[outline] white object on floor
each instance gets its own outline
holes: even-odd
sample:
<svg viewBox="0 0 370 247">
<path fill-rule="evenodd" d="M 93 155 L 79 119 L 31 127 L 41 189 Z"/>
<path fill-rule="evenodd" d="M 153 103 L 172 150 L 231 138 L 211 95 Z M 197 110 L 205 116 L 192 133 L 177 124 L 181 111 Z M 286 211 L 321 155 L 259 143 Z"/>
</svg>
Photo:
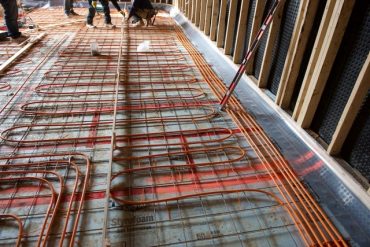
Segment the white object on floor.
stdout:
<svg viewBox="0 0 370 247">
<path fill-rule="evenodd" d="M 96 56 L 100 54 L 99 51 L 99 46 L 96 40 L 92 40 L 91 45 L 90 43 L 91 53 L 92 56 Z"/>
<path fill-rule="evenodd" d="M 146 52 L 150 51 L 150 42 L 151 41 L 147 40 L 143 42 L 138 45 L 137 50 L 139 52 Z"/>
</svg>

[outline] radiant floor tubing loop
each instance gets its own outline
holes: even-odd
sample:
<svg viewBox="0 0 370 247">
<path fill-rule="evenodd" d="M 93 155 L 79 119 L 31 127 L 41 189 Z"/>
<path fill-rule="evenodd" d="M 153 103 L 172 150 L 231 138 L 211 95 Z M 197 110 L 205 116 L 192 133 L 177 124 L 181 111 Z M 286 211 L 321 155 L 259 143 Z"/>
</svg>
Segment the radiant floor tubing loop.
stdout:
<svg viewBox="0 0 370 247">
<path fill-rule="evenodd" d="M 33 88 L 33 93 L 40 98 L 21 103 L 18 109 L 23 117 L 34 117 L 37 121 L 27 124 L 16 124 L 1 131 L 1 139 L 9 146 L 22 147 L 37 147 L 39 151 L 51 145 L 65 145 L 78 146 L 78 144 L 105 145 L 113 139 L 113 163 L 120 166 L 120 171 L 113 171 L 108 190 L 111 198 L 122 205 L 143 206 L 177 203 L 195 199 L 201 202 L 219 196 L 242 195 L 240 200 L 262 194 L 273 200 L 289 215 L 305 244 L 321 246 L 347 246 L 346 242 L 283 157 L 251 116 L 247 114 L 235 97 L 231 98 L 227 113 L 221 116 L 215 110 L 214 105 L 227 89 L 201 55 L 173 22 L 164 18 L 159 20 L 158 25 L 148 30 L 125 27 L 124 31 L 128 42 L 118 42 L 118 32 L 108 32 L 107 37 L 81 29 L 64 50 L 60 52 L 54 67 L 44 73 L 43 82 Z M 90 159 L 86 154 L 72 153 L 0 157 L 0 161 L 8 162 L 2 166 L 0 182 L 10 182 L 35 179 L 48 184 L 53 196 L 45 219 L 50 219 L 50 225 L 46 222 L 41 228 L 38 246 L 45 246 L 49 237 L 51 223 L 55 218 L 63 191 L 63 178 L 55 171 L 47 169 L 55 163 L 61 169 L 69 165 L 74 167 L 76 175 L 69 203 L 79 201 L 77 212 L 68 211 L 59 242 L 60 247 L 67 240 L 66 235 L 70 233 L 69 246 L 73 246 L 79 227 L 79 223 L 90 179 Z M 261 162 L 263 174 L 250 174 L 258 180 L 263 176 L 273 181 L 277 193 L 264 189 L 250 189 L 242 182 L 248 177 L 238 172 L 248 166 L 247 161 L 252 151 Z M 156 199 L 139 198 L 123 194 L 122 190 L 130 191 L 137 188 L 155 191 L 173 182 L 178 189 L 189 184 L 195 186 L 191 192 L 177 192 L 175 196 L 154 195 Z M 132 180 L 137 176 L 148 176 L 141 186 L 130 184 L 122 188 L 114 184 L 120 179 L 126 179 L 127 175 Z M 138 44 L 145 40 L 145 34 L 151 37 L 153 53 L 144 53 L 133 51 Z M 61 182 L 57 193 L 48 176 L 42 178 L 26 176 L 33 173 L 54 174 Z M 234 177 L 218 177 L 217 172 L 233 173 L 240 189 L 223 188 Z M 96 40 L 100 46 L 103 56 L 91 57 L 89 49 L 90 40 Z M 234 129 L 223 125 L 222 118 L 230 117 L 238 128 Z M 26 232 L 17 218 L 4 213 L 4 217 L 12 218 L 19 223 L 19 237 Z M 202 189 L 206 183 L 216 183 L 222 186 L 217 189 Z M 236 140 L 242 136 L 251 149 L 242 148 Z M 83 171 L 74 162 L 73 157 L 79 157 L 85 163 Z M 202 180 L 197 177 L 203 172 L 216 177 Z M 122 131 L 133 130 L 136 125 L 145 132 L 122 133 Z M 14 176 L 23 167 L 27 167 L 23 177 Z M 105 132 L 113 125 L 114 138 Z M 67 232 L 67 222 L 72 221 L 72 232 Z M 27 164 L 21 159 L 41 159 Z M 214 95 L 206 93 L 205 84 L 211 89 Z M 162 182 L 154 180 L 156 175 L 164 177 Z M 79 132 L 76 136 L 62 134 L 69 132 Z M 186 129 L 186 124 L 197 128 Z M 173 175 L 174 170 L 179 173 L 179 177 Z M 117 112 L 113 120 L 108 118 Z M 61 137 L 53 137 L 59 131 Z M 178 129 L 171 129 L 176 123 Z M 83 181 L 82 188 L 77 181 Z M 45 124 L 45 119 L 52 121 Z M 194 64 L 188 62 L 190 57 Z"/>
</svg>

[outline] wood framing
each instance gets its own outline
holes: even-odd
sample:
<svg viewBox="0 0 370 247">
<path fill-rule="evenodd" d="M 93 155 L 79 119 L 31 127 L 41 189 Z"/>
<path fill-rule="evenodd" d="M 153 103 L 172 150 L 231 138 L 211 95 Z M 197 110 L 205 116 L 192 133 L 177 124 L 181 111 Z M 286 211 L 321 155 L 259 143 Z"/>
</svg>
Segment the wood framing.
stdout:
<svg viewBox="0 0 370 247">
<path fill-rule="evenodd" d="M 227 55 L 231 55 L 233 46 L 233 41 L 235 29 L 236 19 L 237 12 L 237 8 L 238 0 L 230 0 L 230 6 L 228 18 L 226 31 L 226 35 L 224 47 L 224 53 Z"/>
<path fill-rule="evenodd" d="M 181 0 L 183 1 L 183 5 L 184 13 L 184 15 L 187 9 L 187 5 L 188 5 L 186 1 L 187 0 Z"/>
<path fill-rule="evenodd" d="M 298 14 L 288 52 L 285 62 L 284 69 L 283 69 L 276 98 L 276 103 L 284 109 L 289 107 L 299 72 L 310 34 L 312 30 L 313 24 L 317 11 L 319 2 L 315 0 L 303 0 L 300 5 Z"/>
<path fill-rule="evenodd" d="M 281 22 L 285 4 L 286 0 L 283 0 L 280 4 L 280 5 L 276 11 L 274 18 L 269 28 L 265 48 L 263 55 L 262 63 L 259 75 L 258 76 L 258 87 L 262 88 L 266 88 L 267 86 L 268 80 L 270 73 L 272 61 L 272 54 L 274 46 L 280 30 Z"/>
<path fill-rule="evenodd" d="M 333 13 L 330 19 L 329 26 L 325 35 L 318 59 L 315 63 L 315 68 L 308 85 L 309 85 L 308 90 L 298 117 L 297 122 L 302 128 L 308 128 L 310 126 L 323 92 L 338 50 L 351 14 L 355 0 L 339 0 L 341 1 L 336 1 Z"/>
<path fill-rule="evenodd" d="M 221 0 L 220 11 L 218 26 L 217 39 L 217 44 L 216 42 L 217 47 L 223 47 L 224 43 L 225 36 L 226 18 L 226 10 L 227 0 Z"/>
<path fill-rule="evenodd" d="M 192 17 L 191 21 L 194 23 L 195 23 L 195 12 L 196 0 L 189 0 L 190 5 L 191 4 L 190 8 L 191 6 L 191 19 Z"/>
<path fill-rule="evenodd" d="M 196 7 L 195 9 L 196 13 L 195 20 L 195 25 L 199 27 L 200 19 L 201 4 L 201 0 L 196 0 L 195 5 L 196 3 Z"/>
<path fill-rule="evenodd" d="M 253 19 L 251 32 L 249 37 L 248 46 L 249 47 L 250 47 L 258 32 L 261 26 L 264 12 L 264 9 L 266 4 L 266 0 L 256 0 L 256 4 L 253 15 Z M 249 74 L 252 72 L 254 61 L 254 54 L 250 59 L 250 61 L 247 66 L 246 72 Z"/>
<path fill-rule="evenodd" d="M 242 0 L 240 12 L 240 15 L 238 23 L 237 33 L 234 51 L 233 58 L 234 63 L 239 64 L 242 60 L 244 56 L 243 52 L 244 50 L 245 40 L 247 28 L 248 13 L 250 2 L 250 0 Z"/>
<path fill-rule="evenodd" d="M 213 0 L 212 16 L 211 19 L 210 35 L 210 39 L 213 41 L 217 40 L 216 39 L 217 30 L 218 22 L 218 17 L 220 10 L 220 0 Z"/>
<path fill-rule="evenodd" d="M 205 17 L 204 32 L 207 35 L 211 34 L 210 33 L 211 18 L 212 14 L 212 8 L 213 0 L 207 0 L 206 11 Z"/>
<path fill-rule="evenodd" d="M 325 9 L 315 42 L 313 49 L 307 68 L 300 91 L 295 107 L 292 117 L 297 120 L 307 93 L 310 82 L 321 50 L 322 49 L 326 33 L 327 33 L 330 21 L 333 15 L 333 12 L 336 5 L 336 0 L 328 0 Z"/>
<path fill-rule="evenodd" d="M 205 22 L 205 18 L 206 8 L 207 0 L 201 0 L 201 5 L 200 16 L 200 20 L 199 29 L 203 31 L 204 30 Z"/>
<path fill-rule="evenodd" d="M 196 22 L 196 6 L 197 0 L 192 0 L 192 5 L 191 18 L 191 22 L 194 23 Z"/>
<path fill-rule="evenodd" d="M 186 9 L 185 6 L 185 0 L 181 0 L 181 10 L 184 14 Z"/>
<path fill-rule="evenodd" d="M 189 20 L 191 17 L 192 4 L 192 0 L 189 0 L 185 3 L 187 3 L 187 8 L 186 15 Z"/>
<path fill-rule="evenodd" d="M 339 154 L 351 128 L 360 109 L 364 100 L 370 89 L 370 52 L 360 72 L 354 87 L 348 101 L 342 114 L 332 138 L 331 142 L 328 148 L 328 154 L 335 155 Z"/>
</svg>

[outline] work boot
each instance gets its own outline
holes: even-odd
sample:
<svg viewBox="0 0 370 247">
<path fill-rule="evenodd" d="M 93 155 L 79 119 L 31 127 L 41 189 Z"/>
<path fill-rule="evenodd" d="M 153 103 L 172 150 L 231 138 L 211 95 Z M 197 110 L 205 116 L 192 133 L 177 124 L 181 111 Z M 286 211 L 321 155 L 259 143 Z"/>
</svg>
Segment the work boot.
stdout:
<svg viewBox="0 0 370 247">
<path fill-rule="evenodd" d="M 72 9 L 70 12 L 71 15 L 75 16 L 79 16 L 79 14 L 77 13 Z"/>
<path fill-rule="evenodd" d="M 86 24 L 86 27 L 89 29 L 93 29 L 97 27 L 92 24 Z"/>
<path fill-rule="evenodd" d="M 109 28 L 110 29 L 114 29 L 116 26 L 111 23 L 107 23 L 106 25 L 105 23 L 105 27 Z"/>
</svg>

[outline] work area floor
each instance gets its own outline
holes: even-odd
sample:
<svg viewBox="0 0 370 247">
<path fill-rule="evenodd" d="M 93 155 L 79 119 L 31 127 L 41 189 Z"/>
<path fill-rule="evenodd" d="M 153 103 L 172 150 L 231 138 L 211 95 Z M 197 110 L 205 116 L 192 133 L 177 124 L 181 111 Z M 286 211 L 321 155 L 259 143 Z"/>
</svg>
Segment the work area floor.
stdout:
<svg viewBox="0 0 370 247">
<path fill-rule="evenodd" d="M 115 29 L 105 28 L 103 17 L 99 14 L 94 21 L 97 29 L 86 29 L 84 21 L 85 9 L 76 9 L 82 16 L 66 20 L 61 8 L 36 10 L 29 15 L 43 29 L 30 31 L 31 35 L 48 34 L 0 76 L 0 166 L 0 215 L 1 219 L 0 244 L 6 246 L 22 242 L 26 246 L 42 245 L 59 246 L 142 246 L 364 246 L 370 242 L 368 231 L 369 214 L 344 186 L 342 196 L 336 195 L 321 177 L 334 178 L 314 152 L 300 148 L 288 133 L 277 125 L 261 124 L 253 110 L 259 102 L 250 102 L 247 97 L 240 101 L 233 96 L 225 111 L 219 112 L 216 106 L 225 91 L 224 81 L 219 77 L 223 70 L 211 66 L 176 21 L 165 12 L 158 14 L 154 27 L 135 27 L 123 21 L 117 13 L 112 14 Z M 7 58 L 23 47 L 15 45 L 7 46 L 0 44 L 1 55 L 8 51 Z M 272 138 L 276 132 L 283 138 L 284 148 Z M 316 180 L 323 190 L 318 194 L 312 182 Z M 97 46 L 99 55 L 91 55 L 91 46 Z M 56 20 L 65 24 L 55 26 Z"/>
</svg>

